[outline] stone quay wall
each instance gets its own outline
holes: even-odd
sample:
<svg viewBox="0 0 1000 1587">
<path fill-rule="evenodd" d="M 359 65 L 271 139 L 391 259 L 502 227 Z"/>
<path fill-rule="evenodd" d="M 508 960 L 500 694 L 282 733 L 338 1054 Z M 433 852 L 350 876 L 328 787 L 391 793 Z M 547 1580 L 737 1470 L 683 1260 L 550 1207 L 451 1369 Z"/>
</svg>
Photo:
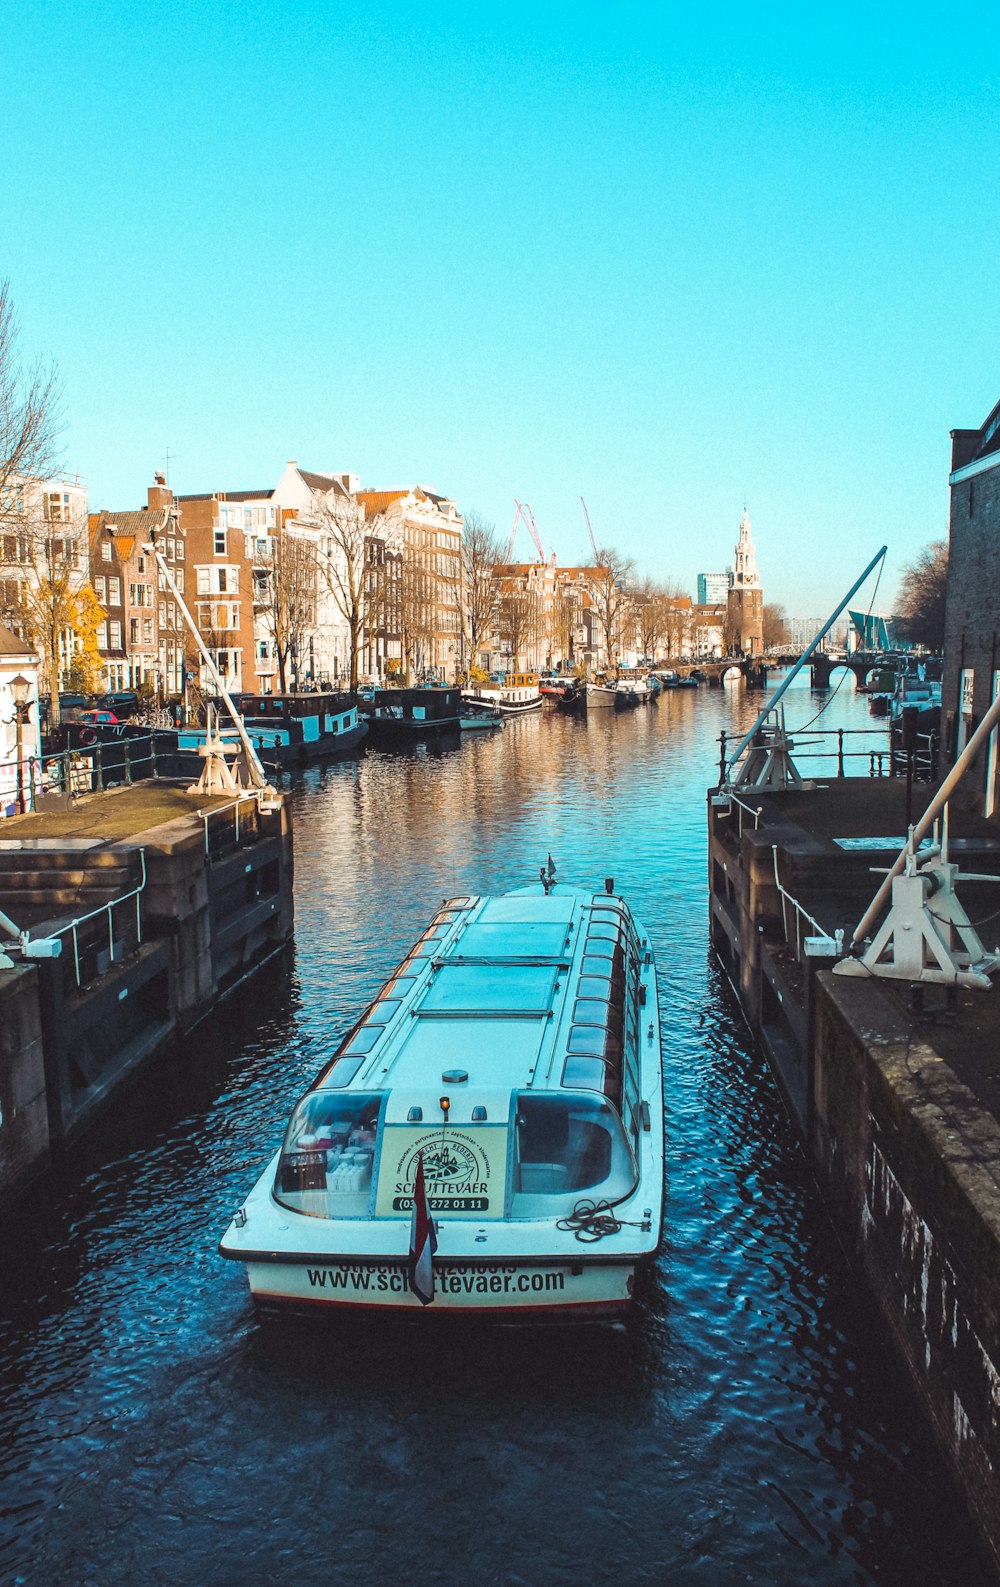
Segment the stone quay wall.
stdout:
<svg viewBox="0 0 1000 1587">
<path fill-rule="evenodd" d="M 864 1274 L 938 1443 L 1000 1574 L 1000 1125 L 927 1041 L 914 1039 L 914 1027 L 878 979 L 835 977 L 832 957 L 802 955 L 794 934 L 813 930 L 781 898 L 778 881 L 794 896 L 808 895 L 809 877 L 831 867 L 820 841 L 784 822 L 775 804 L 759 815 L 713 796 L 709 804 L 710 932 L 716 948 L 783 1092 L 839 1234 Z M 871 858 L 846 855 L 831 886 L 849 891 Z"/>
<path fill-rule="evenodd" d="M 287 944 L 293 929 L 293 848 L 289 805 L 283 798 L 263 812 L 251 801 L 210 811 L 208 821 L 187 815 L 112 845 L 117 866 L 128 865 L 131 879 L 120 888 L 118 905 L 73 911 L 81 920 L 75 933 L 62 932 L 61 956 L 0 971 L 0 1200 L 20 1192 L 58 1149 L 85 1129 L 147 1061 L 164 1052 Z M 38 886 L 30 889 L 36 918 L 30 934 L 40 938 L 66 925 L 67 910 L 45 916 Z M 40 853 L 51 870 L 62 856 L 51 842 L 43 852 L 24 844 L 23 867 L 37 879 Z M 69 856 L 79 877 L 88 855 L 75 851 Z M 5 863 L 10 868 L 16 858 L 6 845 Z M 124 896 L 141 885 L 135 899 Z M 94 851 L 107 859 L 107 847 Z"/>
</svg>

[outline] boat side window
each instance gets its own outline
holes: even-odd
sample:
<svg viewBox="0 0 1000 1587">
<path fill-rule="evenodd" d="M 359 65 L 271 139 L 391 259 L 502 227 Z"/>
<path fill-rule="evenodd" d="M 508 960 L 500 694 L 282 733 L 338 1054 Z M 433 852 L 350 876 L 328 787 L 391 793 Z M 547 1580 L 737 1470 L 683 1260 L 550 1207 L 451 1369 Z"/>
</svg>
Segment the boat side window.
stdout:
<svg viewBox="0 0 1000 1587">
<path fill-rule="evenodd" d="M 582 998 L 598 998 L 606 1000 L 610 998 L 610 971 L 607 975 L 599 976 L 581 976 L 577 988 L 577 995 Z"/>
<path fill-rule="evenodd" d="M 436 949 L 447 933 L 447 927 L 429 931 L 422 936 L 411 951 L 408 960 L 421 959 L 433 956 Z"/>
<path fill-rule="evenodd" d="M 366 1054 L 370 1052 L 383 1034 L 383 1027 L 379 1025 L 364 1025 L 357 1028 L 346 1041 L 343 1047 L 344 1054 Z"/>
<path fill-rule="evenodd" d="M 585 955 L 581 967 L 583 973 L 598 973 L 609 974 L 609 964 L 615 955 L 616 944 L 609 941 L 598 941 L 593 943 L 588 941 L 585 948 Z"/>
<path fill-rule="evenodd" d="M 603 1028 L 588 1026 L 573 1026 L 570 1030 L 568 1041 L 568 1050 L 573 1055 L 588 1055 L 603 1058 L 607 1032 Z"/>
<path fill-rule="evenodd" d="M 381 1026 L 390 1023 L 400 1006 L 400 999 L 381 998 L 373 1004 L 365 1017 L 364 1024 L 370 1026 Z"/>
<path fill-rule="evenodd" d="M 580 999 L 576 1001 L 573 1011 L 573 1021 L 577 1024 L 599 1025 L 606 1028 L 609 1020 L 610 988 L 609 999 L 603 1001 Z"/>
<path fill-rule="evenodd" d="M 604 1092 L 606 1079 L 606 1066 L 600 1058 L 569 1055 L 565 1061 L 562 1077 L 562 1085 Z"/>
<path fill-rule="evenodd" d="M 414 976 L 396 974 L 384 984 L 379 993 L 379 998 L 393 997 L 402 998 L 412 989 L 415 980 Z"/>
<path fill-rule="evenodd" d="M 516 1102 L 512 1208 L 513 1218 L 561 1216 L 570 1211 L 581 1193 L 612 1200 L 627 1195 L 637 1180 L 635 1163 L 617 1112 L 604 1098 L 585 1093 L 555 1095 L 519 1093 Z"/>
<path fill-rule="evenodd" d="M 314 1090 L 299 1102 L 289 1122 L 278 1163 L 273 1192 L 275 1199 L 289 1210 L 314 1216 L 331 1218 L 367 1216 L 371 1194 L 372 1164 L 384 1094 Z"/>
</svg>

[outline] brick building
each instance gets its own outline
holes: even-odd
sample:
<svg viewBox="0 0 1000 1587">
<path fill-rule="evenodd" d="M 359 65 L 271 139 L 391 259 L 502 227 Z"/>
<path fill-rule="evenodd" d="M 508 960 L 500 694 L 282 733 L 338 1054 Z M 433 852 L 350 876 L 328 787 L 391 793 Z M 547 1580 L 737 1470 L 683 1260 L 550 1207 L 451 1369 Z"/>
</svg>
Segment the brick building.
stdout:
<svg viewBox="0 0 1000 1587">
<path fill-rule="evenodd" d="M 945 629 L 945 657 L 942 686 L 942 742 L 946 758 L 954 760 L 1000 689 L 1000 422 L 1000 402 L 979 429 L 951 431 L 952 453 L 949 553 Z M 966 776 L 963 793 L 988 815 L 996 817 L 1000 808 L 1000 775 L 997 734 L 994 730 L 987 755 Z"/>
<path fill-rule="evenodd" d="M 154 532 L 158 547 L 171 567 L 177 586 L 183 594 L 185 579 L 185 538 L 169 505 L 161 505 L 135 511 L 115 512 L 104 510 L 89 516 L 89 561 L 91 584 L 105 615 L 96 633 L 104 687 L 114 691 L 150 686 L 160 698 L 176 697 L 182 692 L 185 637 L 183 618 L 147 547 Z M 151 487 L 150 495 L 164 488 Z"/>
</svg>

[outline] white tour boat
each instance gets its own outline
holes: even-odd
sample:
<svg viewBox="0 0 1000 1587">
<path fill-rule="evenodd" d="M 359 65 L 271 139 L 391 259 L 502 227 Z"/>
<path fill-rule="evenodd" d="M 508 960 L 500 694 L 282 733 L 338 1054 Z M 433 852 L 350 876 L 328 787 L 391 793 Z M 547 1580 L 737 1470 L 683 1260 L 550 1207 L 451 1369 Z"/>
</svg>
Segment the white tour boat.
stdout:
<svg viewBox="0 0 1000 1587">
<path fill-rule="evenodd" d="M 253 1297 L 260 1311 L 379 1308 L 385 1312 L 454 1315 L 504 1321 L 600 1319 L 624 1314 L 631 1303 L 636 1272 L 659 1248 L 664 1190 L 664 1136 L 659 1016 L 653 957 L 648 937 L 609 883 L 599 895 L 555 883 L 551 860 L 539 883 L 504 895 L 448 899 L 293 1111 L 283 1142 L 223 1236 L 221 1254 L 245 1264 Z"/>
</svg>

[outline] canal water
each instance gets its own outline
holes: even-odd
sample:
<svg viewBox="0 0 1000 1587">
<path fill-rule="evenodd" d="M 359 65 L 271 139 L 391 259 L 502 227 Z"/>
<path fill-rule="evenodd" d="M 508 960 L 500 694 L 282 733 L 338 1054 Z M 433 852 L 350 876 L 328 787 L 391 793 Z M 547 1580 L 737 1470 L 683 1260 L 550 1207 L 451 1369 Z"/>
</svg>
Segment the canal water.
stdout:
<svg viewBox="0 0 1000 1587">
<path fill-rule="evenodd" d="M 834 1239 L 779 1097 L 707 944 L 705 794 L 717 771 L 718 735 L 749 723 L 761 697 L 729 687 L 672 693 L 633 714 L 536 715 L 489 737 L 427 745 L 312 771 L 295 785 L 296 941 L 294 953 L 232 998 L 165 1071 L 141 1084 L 0 1232 L 0 1581 L 51 1584 L 416 1584 L 533 1587 L 588 1584 L 977 1585 L 988 1579 L 973 1537 L 891 1357 L 877 1315 Z M 663 1251 L 627 1330 L 432 1332 L 377 1326 L 258 1325 L 241 1269 L 218 1258 L 215 1243 L 279 1138 L 291 1103 L 445 895 L 500 890 L 533 879 L 551 852 L 561 877 L 598 888 L 610 875 L 651 931 L 664 1010 L 669 1183 Z M 851 683 L 831 698 L 815 729 L 873 725 Z M 788 692 L 788 724 L 800 727 L 829 701 L 801 683 Z"/>
</svg>

